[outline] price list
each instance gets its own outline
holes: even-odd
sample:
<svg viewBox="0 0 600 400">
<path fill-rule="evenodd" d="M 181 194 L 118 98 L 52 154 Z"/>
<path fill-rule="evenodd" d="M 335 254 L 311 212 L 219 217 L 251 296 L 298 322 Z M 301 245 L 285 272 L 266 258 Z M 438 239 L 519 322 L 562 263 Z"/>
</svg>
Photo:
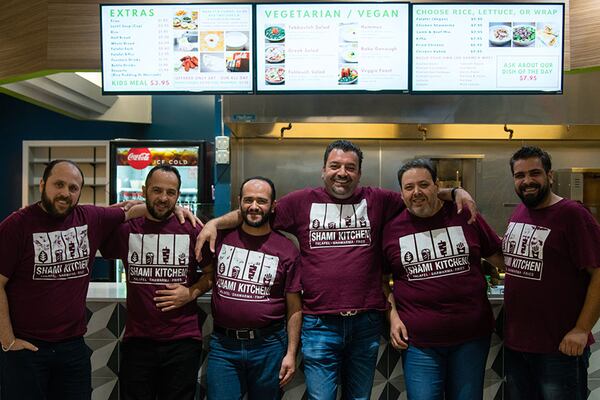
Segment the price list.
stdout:
<svg viewBox="0 0 600 400">
<path fill-rule="evenodd" d="M 328 3 L 280 4 L 256 4 L 257 52 L 257 90 L 261 92 L 312 91 L 408 91 L 408 84 L 409 8 L 407 3 Z"/>
<path fill-rule="evenodd" d="M 101 5 L 103 91 L 110 93 L 179 92 L 209 92 L 213 93 L 248 92 L 253 91 L 252 50 L 252 5 L 246 4 L 226 5 L 171 4 L 167 5 Z"/>
<path fill-rule="evenodd" d="M 563 53 L 562 45 L 564 5 L 560 4 L 414 4 L 412 16 L 413 28 L 412 55 L 412 91 L 417 92 L 441 91 L 456 92 L 485 91 L 520 92 L 557 92 L 561 90 Z"/>
</svg>

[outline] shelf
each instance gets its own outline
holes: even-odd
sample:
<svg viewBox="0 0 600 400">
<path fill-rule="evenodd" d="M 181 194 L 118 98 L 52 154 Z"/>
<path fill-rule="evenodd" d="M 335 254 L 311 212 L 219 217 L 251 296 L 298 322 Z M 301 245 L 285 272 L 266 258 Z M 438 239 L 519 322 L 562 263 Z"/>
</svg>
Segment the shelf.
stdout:
<svg viewBox="0 0 600 400">
<path fill-rule="evenodd" d="M 103 158 L 96 158 L 95 160 L 92 158 L 69 158 L 69 160 L 74 162 L 78 164 L 90 164 L 94 165 L 99 164 L 105 164 L 107 163 L 107 159 Z M 45 164 L 49 163 L 49 162 L 48 158 L 35 158 L 30 160 L 31 165 L 32 164 Z"/>
<path fill-rule="evenodd" d="M 108 180 L 105 178 L 95 178 L 97 179 L 85 177 L 85 180 L 84 187 L 100 187 L 105 186 L 108 184 Z M 37 186 L 42 178 L 40 177 L 33 177 L 31 183 L 30 181 L 30 186 Z"/>
</svg>

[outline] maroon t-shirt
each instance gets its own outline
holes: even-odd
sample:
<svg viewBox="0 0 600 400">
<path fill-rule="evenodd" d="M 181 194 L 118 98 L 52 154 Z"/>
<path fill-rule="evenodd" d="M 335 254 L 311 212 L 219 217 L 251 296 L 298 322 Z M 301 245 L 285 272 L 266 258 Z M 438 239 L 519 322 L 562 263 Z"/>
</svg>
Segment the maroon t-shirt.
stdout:
<svg viewBox="0 0 600 400">
<path fill-rule="evenodd" d="M 433 217 L 421 218 L 410 213 L 406 209 L 385 226 L 383 236 L 384 253 L 394 280 L 393 292 L 399 315 L 406 326 L 410 343 L 420 347 L 451 346 L 488 335 L 492 332 L 494 321 L 490 304 L 487 298 L 487 286 L 480 260 L 501 251 L 501 240 L 480 215 L 472 225 L 467 224 L 468 213 L 457 214 L 454 203 L 445 203 Z"/>
<path fill-rule="evenodd" d="M 85 304 L 90 278 L 90 272 L 96 252 L 100 245 L 124 219 L 124 211 L 119 208 L 106 208 L 91 206 L 76 206 L 68 216 L 60 218 L 52 216 L 44 211 L 38 203 L 12 213 L 0 225 L 0 273 L 10 279 L 5 288 L 7 294 L 13 331 L 16 337 L 36 339 L 54 342 L 82 336 L 86 330 Z"/>
<path fill-rule="evenodd" d="M 300 282 L 296 272 L 298 256 L 298 251 L 291 241 L 277 231 L 261 236 L 251 236 L 240 229 L 218 231 L 215 264 L 215 280 L 212 291 L 212 308 L 214 323 L 222 327 L 234 329 L 265 327 L 276 321 L 283 320 L 286 315 L 286 305 L 285 292 L 300 292 Z"/>
<path fill-rule="evenodd" d="M 202 336 L 199 325 L 196 302 L 192 301 L 179 308 L 165 312 L 157 308 L 154 298 L 157 290 L 166 289 L 166 284 L 181 284 L 189 287 L 198 280 L 197 263 L 194 253 L 194 247 L 199 230 L 188 222 L 182 224 L 173 216 L 165 221 L 156 222 L 142 217 L 131 220 L 121 225 L 116 232 L 101 248 L 102 255 L 107 258 L 124 260 L 127 278 L 127 318 L 124 339 L 135 337 L 163 341 L 190 338 L 201 340 Z"/>
<path fill-rule="evenodd" d="M 574 328 L 584 303 L 590 276 L 586 268 L 600 268 L 600 227 L 591 214 L 580 204 L 571 200 L 563 199 L 557 203 L 542 209 L 530 209 L 521 204 L 517 206 L 511 217 L 503 242 L 503 250 L 506 267 L 505 294 L 505 345 L 513 350 L 536 353 L 556 353 L 564 335 Z M 593 344 L 593 338 L 590 334 L 588 344 Z"/>
<path fill-rule="evenodd" d="M 377 188 L 359 187 L 349 199 L 341 200 L 331 197 L 324 188 L 311 188 L 295 191 L 281 198 L 277 204 L 274 227 L 294 234 L 299 240 L 301 255 L 300 275 L 303 292 L 303 312 L 309 314 L 323 314 L 354 310 L 385 310 L 386 304 L 381 287 L 382 268 L 381 263 L 381 236 L 384 223 L 401 210 L 404 206 L 399 193 Z"/>
</svg>

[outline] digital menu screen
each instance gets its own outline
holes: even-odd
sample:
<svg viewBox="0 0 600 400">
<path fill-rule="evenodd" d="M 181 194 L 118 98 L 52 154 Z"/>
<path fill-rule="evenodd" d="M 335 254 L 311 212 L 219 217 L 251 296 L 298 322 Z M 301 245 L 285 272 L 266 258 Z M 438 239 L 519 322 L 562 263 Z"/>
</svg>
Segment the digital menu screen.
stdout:
<svg viewBox="0 0 600 400">
<path fill-rule="evenodd" d="M 315 3 L 291 4 L 256 4 L 256 38 L 257 92 L 303 92 L 374 91 L 408 91 L 409 3 Z"/>
<path fill-rule="evenodd" d="M 201 4 L 101 5 L 102 61 L 103 91 L 110 93 L 138 93 L 157 92 L 180 93 L 184 92 L 233 93 L 253 92 L 253 36 L 253 13 L 251 4 Z"/>
<path fill-rule="evenodd" d="M 564 17 L 564 4 L 533 3 L 475 4 L 421 4 L 412 5 L 412 92 L 524 92 L 557 93 L 562 91 Z"/>
</svg>

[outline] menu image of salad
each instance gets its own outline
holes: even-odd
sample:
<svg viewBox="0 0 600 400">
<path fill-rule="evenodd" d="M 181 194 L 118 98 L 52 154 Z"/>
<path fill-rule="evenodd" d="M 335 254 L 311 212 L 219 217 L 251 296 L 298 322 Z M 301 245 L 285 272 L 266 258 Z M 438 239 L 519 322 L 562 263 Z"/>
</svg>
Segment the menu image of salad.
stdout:
<svg viewBox="0 0 600 400">
<path fill-rule="evenodd" d="M 129 4 L 125 5 L 101 5 L 103 56 L 103 87 L 106 92 L 121 92 L 140 93 L 160 91 L 173 92 L 210 92 L 214 93 L 249 92 L 253 91 L 253 63 L 251 57 L 253 53 L 253 6 L 249 4 L 187 4 L 183 5 L 155 4 L 138 5 Z"/>
<path fill-rule="evenodd" d="M 277 4 L 256 4 L 256 25 L 262 27 L 258 32 L 257 42 L 257 68 L 264 71 L 266 77 L 258 80 L 257 91 L 382 91 L 404 91 L 408 89 L 408 14 L 409 8 L 407 3 L 277 3 Z"/>
<path fill-rule="evenodd" d="M 564 16 L 564 4 L 541 3 L 537 4 L 430 4 L 413 4 L 412 82 L 414 91 L 438 91 L 461 92 L 486 91 L 549 92 L 560 91 L 562 83 L 562 41 L 561 32 Z"/>
</svg>

